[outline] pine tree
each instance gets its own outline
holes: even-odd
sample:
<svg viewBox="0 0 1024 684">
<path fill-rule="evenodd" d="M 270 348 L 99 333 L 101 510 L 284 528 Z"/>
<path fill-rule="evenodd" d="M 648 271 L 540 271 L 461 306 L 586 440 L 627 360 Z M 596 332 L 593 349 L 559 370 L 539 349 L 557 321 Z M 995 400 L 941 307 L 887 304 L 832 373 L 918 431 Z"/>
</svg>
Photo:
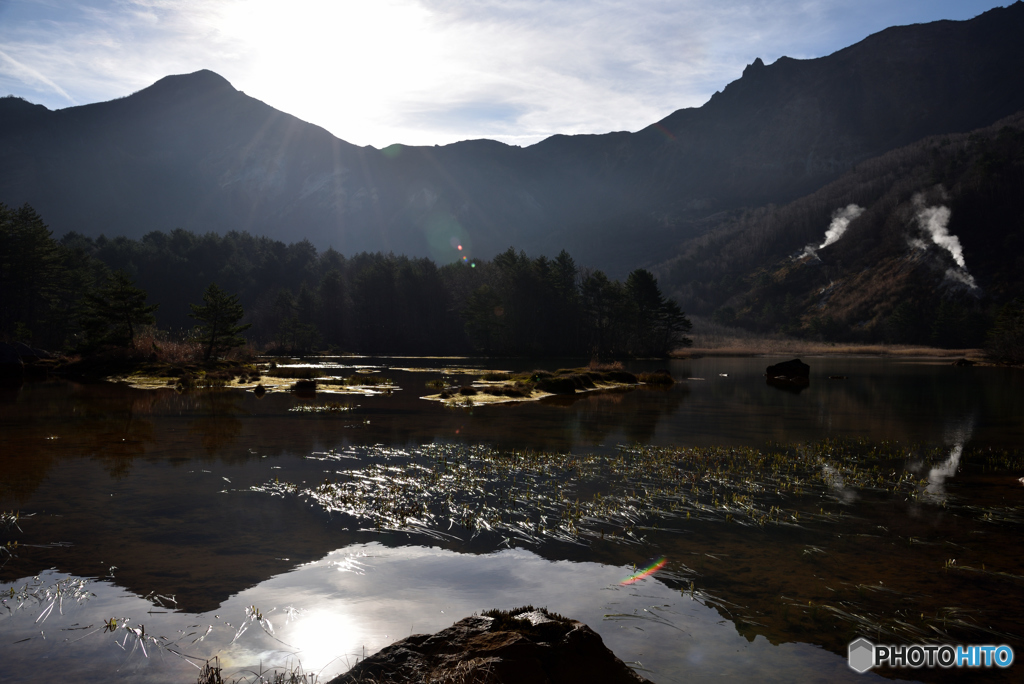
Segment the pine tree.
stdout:
<svg viewBox="0 0 1024 684">
<path fill-rule="evenodd" d="M 641 356 L 664 355 L 681 346 L 690 346 L 693 342 L 684 335 L 691 329 L 691 323 L 684 315 L 677 303 L 663 296 L 654 275 L 644 269 L 637 269 L 629 274 L 625 289 L 630 308 L 632 344 L 632 352 Z"/>
<path fill-rule="evenodd" d="M 248 329 L 251 324 L 238 325 L 239 320 L 245 315 L 237 295 L 230 295 L 212 283 L 203 294 L 203 305 L 191 304 L 190 317 L 199 322 L 194 337 L 204 346 L 204 360 L 208 360 L 216 354 L 229 351 L 246 343 L 240 333 Z"/>
<path fill-rule="evenodd" d="M 28 342 L 32 335 L 28 332 L 41 325 L 57 292 L 60 279 L 60 247 L 38 214 L 27 204 L 17 209 L 10 208 L 0 202 L 0 338 L 21 339 Z"/>
<path fill-rule="evenodd" d="M 154 311 L 158 308 L 158 304 L 146 305 L 147 295 L 145 291 L 137 287 L 129 276 L 122 271 L 116 271 L 105 286 L 99 290 L 85 295 L 85 309 L 82 322 L 89 344 L 96 345 L 105 343 L 126 347 L 134 347 L 135 334 L 140 327 L 155 324 Z"/>
</svg>

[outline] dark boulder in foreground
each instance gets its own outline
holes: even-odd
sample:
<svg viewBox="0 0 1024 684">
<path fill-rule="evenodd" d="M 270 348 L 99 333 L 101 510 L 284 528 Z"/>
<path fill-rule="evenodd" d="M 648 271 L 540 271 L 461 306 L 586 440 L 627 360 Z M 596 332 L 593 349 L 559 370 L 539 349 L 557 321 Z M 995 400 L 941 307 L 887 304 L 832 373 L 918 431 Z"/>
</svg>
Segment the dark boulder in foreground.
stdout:
<svg viewBox="0 0 1024 684">
<path fill-rule="evenodd" d="M 594 682 L 636 684 L 650 681 L 634 673 L 604 645 L 601 637 L 584 624 L 531 606 L 507 611 L 489 611 L 480 616 L 468 617 L 433 635 L 414 635 L 394 643 L 359 663 L 348 672 L 332 680 L 329 684 L 354 684 L 358 682 L 398 683 L 443 681 L 474 682 L 493 684 L 531 683 L 590 684 Z"/>
</svg>

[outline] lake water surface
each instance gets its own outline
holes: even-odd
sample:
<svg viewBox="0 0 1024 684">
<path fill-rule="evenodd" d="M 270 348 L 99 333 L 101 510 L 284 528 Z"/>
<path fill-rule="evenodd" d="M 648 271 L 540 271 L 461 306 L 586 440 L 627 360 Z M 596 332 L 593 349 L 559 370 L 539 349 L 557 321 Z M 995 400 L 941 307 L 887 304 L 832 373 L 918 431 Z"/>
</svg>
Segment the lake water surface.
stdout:
<svg viewBox="0 0 1024 684">
<path fill-rule="evenodd" d="M 622 658 L 656 683 L 713 680 L 861 681 L 845 662 L 846 643 L 861 635 L 880 643 L 1008 644 L 1024 655 L 1024 557 L 1019 542 L 1024 510 L 1024 375 L 1019 370 L 950 367 L 943 362 L 811 357 L 811 385 L 798 393 L 767 386 L 762 375 L 771 358 L 635 362 L 629 370 L 669 369 L 677 383 L 670 388 L 591 393 L 526 403 L 452 409 L 421 399 L 446 368 L 522 370 L 571 365 L 514 360 L 345 358 L 325 360 L 325 374 L 350 375 L 356 365 L 393 379 L 400 389 L 374 396 L 255 395 L 241 390 L 140 390 L 121 385 L 46 382 L 0 391 L 0 510 L 21 515 L 0 525 L 0 544 L 19 544 L 0 554 L 0 649 L 6 682 L 59 679 L 73 667 L 76 681 L 196 681 L 194 665 L 216 655 L 229 675 L 296 663 L 326 680 L 383 646 L 412 633 L 436 631 L 471 613 L 532 603 L 584 621 Z M 941 682 L 963 672 L 880 670 L 881 675 Z M 664 568 L 633 585 L 620 584 L 632 572 L 664 557 Z M 1021 664 L 982 675 L 1017 682 Z M 317 411 L 333 401 L 351 410 Z"/>
</svg>

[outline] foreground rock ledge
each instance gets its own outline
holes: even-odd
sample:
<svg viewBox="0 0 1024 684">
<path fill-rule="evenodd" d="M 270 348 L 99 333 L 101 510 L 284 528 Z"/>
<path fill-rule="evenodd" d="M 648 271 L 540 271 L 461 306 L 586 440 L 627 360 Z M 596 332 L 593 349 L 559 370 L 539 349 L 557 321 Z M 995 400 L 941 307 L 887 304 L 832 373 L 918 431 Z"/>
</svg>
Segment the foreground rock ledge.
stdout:
<svg viewBox="0 0 1024 684">
<path fill-rule="evenodd" d="M 483 615 L 468 617 L 433 635 L 414 635 L 390 645 L 374 655 L 360 662 L 348 672 L 332 680 L 328 684 L 431 682 L 464 682 L 468 684 L 571 683 L 590 684 L 594 682 L 638 684 L 649 681 L 632 671 L 605 646 L 600 636 L 583 623 L 530 607 L 507 612 L 489 611 Z"/>
</svg>

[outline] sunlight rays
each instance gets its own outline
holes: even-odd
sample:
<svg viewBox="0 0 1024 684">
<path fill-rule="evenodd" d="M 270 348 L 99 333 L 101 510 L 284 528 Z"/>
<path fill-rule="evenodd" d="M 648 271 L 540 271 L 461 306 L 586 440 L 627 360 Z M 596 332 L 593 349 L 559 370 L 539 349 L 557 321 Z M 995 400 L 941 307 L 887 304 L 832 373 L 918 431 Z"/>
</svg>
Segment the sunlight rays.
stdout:
<svg viewBox="0 0 1024 684">
<path fill-rule="evenodd" d="M 277 3 L 266 1 L 230 4 L 209 20 L 218 34 L 249 55 L 244 81 L 255 86 L 250 94 L 272 103 L 295 103 L 288 111 L 307 121 L 330 123 L 330 129 L 343 137 L 346 130 L 359 131 L 356 140 L 379 136 L 391 115 L 391 102 L 396 92 L 427 92 L 438 86 L 440 44 L 438 33 L 429 26 L 429 14 L 414 3 L 392 0 L 386 2 L 366 3 L 305 2 L 292 4 L 285 13 Z"/>
</svg>

